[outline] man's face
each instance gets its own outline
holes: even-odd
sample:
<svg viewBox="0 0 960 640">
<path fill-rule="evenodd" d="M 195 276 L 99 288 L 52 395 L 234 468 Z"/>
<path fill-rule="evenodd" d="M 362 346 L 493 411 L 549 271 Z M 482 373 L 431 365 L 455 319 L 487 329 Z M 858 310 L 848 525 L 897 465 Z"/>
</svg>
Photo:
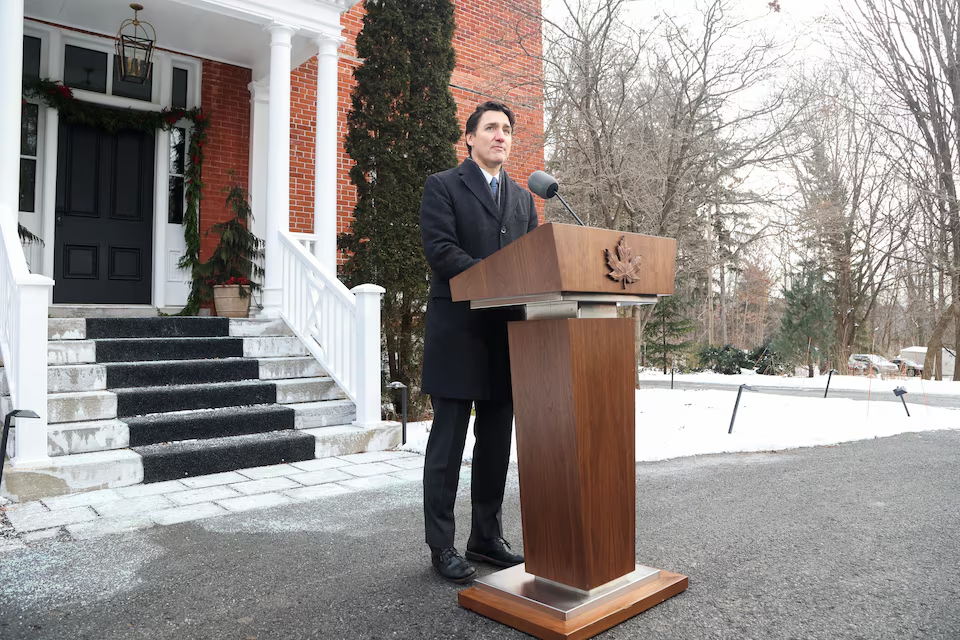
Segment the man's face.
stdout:
<svg viewBox="0 0 960 640">
<path fill-rule="evenodd" d="M 488 111 L 483 113 L 478 123 L 476 133 L 466 134 L 466 141 L 472 148 L 472 159 L 489 173 L 495 174 L 506 161 L 510 153 L 512 138 L 512 132 L 509 119 L 505 113 L 498 111 Z"/>
</svg>

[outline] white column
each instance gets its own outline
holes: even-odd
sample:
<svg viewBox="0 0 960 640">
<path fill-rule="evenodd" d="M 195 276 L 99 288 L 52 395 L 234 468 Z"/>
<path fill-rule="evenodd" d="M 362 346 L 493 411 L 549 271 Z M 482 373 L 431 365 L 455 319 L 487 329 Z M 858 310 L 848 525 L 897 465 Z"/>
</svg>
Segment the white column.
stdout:
<svg viewBox="0 0 960 640">
<path fill-rule="evenodd" d="M 290 121 L 291 63 L 292 37 L 296 28 L 275 22 L 266 27 L 271 37 L 269 91 L 271 97 L 268 114 L 267 214 L 265 241 L 265 279 L 263 291 L 264 315 L 279 317 L 282 296 L 281 250 L 279 238 L 279 231 L 289 231 Z"/>
<path fill-rule="evenodd" d="M 56 183 L 58 151 L 59 113 L 55 108 L 42 107 L 44 123 L 43 170 L 42 204 L 41 211 L 43 247 L 43 275 L 53 279 L 55 254 L 55 229 Z M 46 44 L 48 52 L 47 77 L 56 81 L 63 80 L 63 60 L 61 31 L 54 29 L 46 37 Z"/>
<path fill-rule="evenodd" d="M 314 241 L 313 253 L 332 276 L 336 276 L 337 203 L 338 83 L 338 49 L 344 39 L 338 36 L 320 36 L 314 40 L 318 48 L 316 127 L 314 232 Z"/>
<path fill-rule="evenodd" d="M 381 307 L 381 296 L 386 290 L 378 285 L 365 284 L 352 288 L 351 292 L 356 294 L 357 318 L 356 359 L 356 409 L 357 419 L 354 424 L 360 426 L 370 426 L 381 422 L 381 369 L 382 365 L 380 325 Z"/>
<path fill-rule="evenodd" d="M 250 174 L 249 181 L 250 201 L 253 218 L 251 230 L 258 238 L 266 239 L 266 196 L 267 174 L 269 87 L 266 81 L 254 81 L 248 85 L 251 95 L 251 119 L 249 159 Z"/>
<path fill-rule="evenodd" d="M 24 18 L 24 0 L 1 0 L 0 5 L 0 76 L 0 204 L 5 205 L 0 211 L 7 211 L 6 215 L 12 215 L 16 225 L 19 206 L 20 125 L 21 117 L 23 24 Z"/>
</svg>

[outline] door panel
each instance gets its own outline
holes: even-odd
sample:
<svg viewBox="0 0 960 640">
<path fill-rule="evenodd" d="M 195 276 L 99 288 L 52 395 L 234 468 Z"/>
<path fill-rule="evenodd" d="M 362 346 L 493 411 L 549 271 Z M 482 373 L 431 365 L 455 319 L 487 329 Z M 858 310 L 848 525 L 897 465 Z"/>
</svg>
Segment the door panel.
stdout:
<svg viewBox="0 0 960 640">
<path fill-rule="evenodd" d="M 54 302 L 82 304 L 151 304 L 151 290 L 153 229 L 154 137 L 151 133 L 128 131 L 111 134 L 88 126 L 61 123 L 59 132 L 54 279 Z"/>
</svg>

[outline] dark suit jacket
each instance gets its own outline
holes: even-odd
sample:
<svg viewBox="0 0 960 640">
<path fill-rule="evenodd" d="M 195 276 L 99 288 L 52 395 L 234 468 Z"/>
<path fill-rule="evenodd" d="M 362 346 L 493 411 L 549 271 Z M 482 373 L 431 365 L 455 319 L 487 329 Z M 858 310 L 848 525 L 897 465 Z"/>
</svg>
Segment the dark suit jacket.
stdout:
<svg viewBox="0 0 960 640">
<path fill-rule="evenodd" d="M 468 302 L 454 303 L 451 299 L 449 280 L 536 227 L 538 219 L 532 195 L 517 184 L 502 170 L 500 182 L 501 198 L 499 208 L 479 167 L 469 157 L 458 167 L 430 176 L 425 184 L 420 213 L 420 227 L 425 254 L 432 271 L 429 302 L 426 318 L 422 391 L 435 396 L 470 400 L 509 399 L 511 395 L 506 322 L 523 317 L 517 309 L 470 310 Z"/>
</svg>

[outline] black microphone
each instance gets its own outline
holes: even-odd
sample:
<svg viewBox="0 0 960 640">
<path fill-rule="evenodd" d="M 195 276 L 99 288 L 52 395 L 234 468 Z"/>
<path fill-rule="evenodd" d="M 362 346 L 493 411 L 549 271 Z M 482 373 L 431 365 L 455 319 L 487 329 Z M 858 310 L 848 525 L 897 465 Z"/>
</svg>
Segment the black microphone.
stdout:
<svg viewBox="0 0 960 640">
<path fill-rule="evenodd" d="M 586 226 L 566 202 L 558 192 L 559 184 L 557 180 L 552 176 L 543 171 L 535 171 L 528 177 L 528 188 L 535 194 L 545 199 L 550 199 L 556 195 L 565 207 L 581 226 Z"/>
</svg>

